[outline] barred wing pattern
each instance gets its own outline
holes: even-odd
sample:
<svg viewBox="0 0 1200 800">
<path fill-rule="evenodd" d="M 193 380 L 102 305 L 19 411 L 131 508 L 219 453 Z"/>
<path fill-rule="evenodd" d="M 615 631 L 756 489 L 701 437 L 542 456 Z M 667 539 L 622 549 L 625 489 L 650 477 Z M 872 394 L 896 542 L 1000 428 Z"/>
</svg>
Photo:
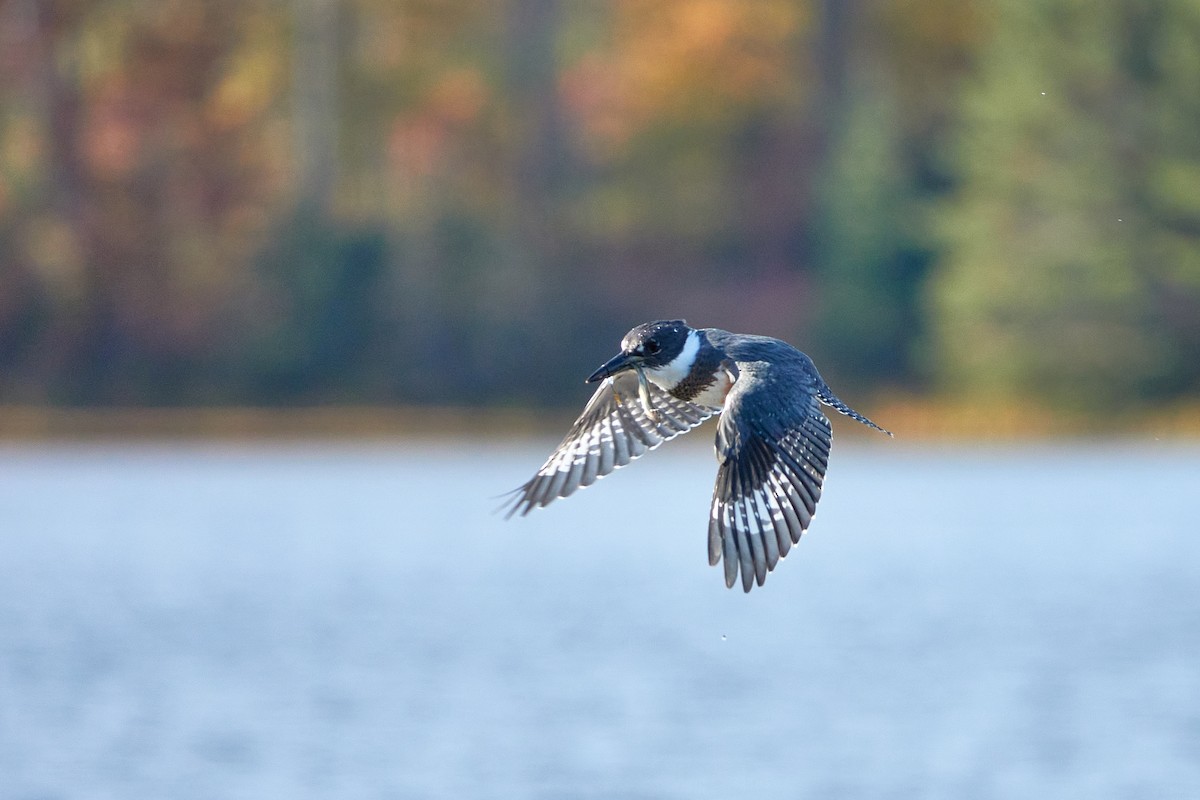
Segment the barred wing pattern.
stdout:
<svg viewBox="0 0 1200 800">
<path fill-rule="evenodd" d="M 809 528 L 821 493 L 831 445 L 832 430 L 813 393 L 799 420 L 781 420 L 773 415 L 736 415 L 730 405 L 755 401 L 738 390 L 750 384 L 738 383 L 730 397 L 717 434 L 717 448 L 721 462 L 714 490 L 708 534 L 709 562 L 715 566 L 723 557 L 726 586 L 733 587 L 740 572 L 743 590 L 749 592 L 755 583 L 761 586 L 767 575 Z M 739 416 L 760 420 L 757 427 L 738 421 Z"/>
<path fill-rule="evenodd" d="M 626 372 L 604 380 L 564 439 L 534 476 L 526 484 L 514 491 L 506 516 L 524 515 L 537 507 L 544 507 L 557 498 L 566 497 L 678 435 L 689 431 L 717 413 L 721 409 L 697 405 L 678 399 L 650 383 L 650 397 L 660 419 L 651 421 L 638 398 L 638 382 L 635 374 Z"/>
</svg>

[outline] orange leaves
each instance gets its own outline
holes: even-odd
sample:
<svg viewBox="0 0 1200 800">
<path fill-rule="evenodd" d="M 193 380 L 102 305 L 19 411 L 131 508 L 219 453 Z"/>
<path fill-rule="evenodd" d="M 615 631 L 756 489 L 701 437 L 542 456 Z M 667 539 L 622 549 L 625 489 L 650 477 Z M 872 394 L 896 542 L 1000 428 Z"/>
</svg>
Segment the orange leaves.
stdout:
<svg viewBox="0 0 1200 800">
<path fill-rule="evenodd" d="M 688 118 L 700 121 L 722 120 L 754 107 L 776 102 L 796 92 L 798 41 L 807 23 L 802 4 L 777 0 L 621 0 L 615 11 L 611 44 L 588 53 L 565 70 L 562 80 L 563 97 L 586 137 L 601 148 L 619 147 L 634 131 L 657 122 Z"/>
<path fill-rule="evenodd" d="M 449 69 L 441 74 L 426 93 L 418 109 L 413 113 L 401 116 L 393 124 L 387 144 L 388 157 L 393 167 L 402 174 L 425 176 L 433 175 L 444 162 L 448 151 L 458 136 L 479 120 L 489 100 L 489 91 L 481 74 L 475 69 L 460 67 Z"/>
</svg>

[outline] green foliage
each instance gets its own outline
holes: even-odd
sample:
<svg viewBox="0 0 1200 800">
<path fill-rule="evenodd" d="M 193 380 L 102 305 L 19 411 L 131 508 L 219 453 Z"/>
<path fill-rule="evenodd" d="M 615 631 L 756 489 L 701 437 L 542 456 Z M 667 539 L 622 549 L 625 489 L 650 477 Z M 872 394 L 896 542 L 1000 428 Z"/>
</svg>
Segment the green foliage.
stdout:
<svg viewBox="0 0 1200 800">
<path fill-rule="evenodd" d="M 900 149 L 895 111 L 887 95 L 867 86 L 851 92 L 844 126 L 834 133 L 831 153 L 818 187 L 820 203 L 813 227 L 814 246 L 817 254 L 817 317 L 812 326 L 814 347 L 830 365 L 825 371 L 829 380 L 899 384 L 912 383 L 917 372 L 911 354 L 923 327 L 917 312 L 917 294 L 929 256 L 921 250 L 918 206 L 911 171 L 904 162 Z"/>
<path fill-rule="evenodd" d="M 256 299 L 246 308 L 251 317 L 238 327 L 251 332 L 250 340 L 227 339 L 227 369 L 247 381 L 244 391 L 256 402 L 280 403 L 313 402 L 325 399 L 360 401 L 381 398 L 367 394 L 372 387 L 369 379 L 387 360 L 386 342 L 397 335 L 397 325 L 387 303 L 388 242 L 379 229 L 349 229 L 336 225 L 309 208 L 304 208 L 276 235 L 274 244 L 258 259 L 260 286 Z"/>
<path fill-rule="evenodd" d="M 955 158 L 961 187 L 936 215 L 945 245 L 930 304 L 942 377 L 951 390 L 993 394 L 1031 394 L 1078 405 L 1106 406 L 1198 387 L 1196 317 L 1200 315 L 1197 183 L 1188 184 L 1200 164 L 1200 114 L 1195 87 L 1195 59 L 1200 40 L 1200 8 L 1186 2 L 1090 4 L 1061 0 L 999 2 L 995 31 L 980 57 L 978 78 L 964 97 L 963 123 Z"/>
</svg>

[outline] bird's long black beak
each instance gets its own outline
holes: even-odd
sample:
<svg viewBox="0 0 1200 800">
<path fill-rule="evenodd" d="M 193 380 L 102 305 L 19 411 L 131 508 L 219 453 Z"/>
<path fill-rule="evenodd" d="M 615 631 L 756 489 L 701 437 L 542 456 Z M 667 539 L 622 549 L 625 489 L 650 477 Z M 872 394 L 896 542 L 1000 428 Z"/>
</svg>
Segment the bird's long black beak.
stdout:
<svg viewBox="0 0 1200 800">
<path fill-rule="evenodd" d="M 634 367 L 635 356 L 627 353 L 621 353 L 608 361 L 589 376 L 586 380 L 587 384 L 607 378 Z"/>
</svg>

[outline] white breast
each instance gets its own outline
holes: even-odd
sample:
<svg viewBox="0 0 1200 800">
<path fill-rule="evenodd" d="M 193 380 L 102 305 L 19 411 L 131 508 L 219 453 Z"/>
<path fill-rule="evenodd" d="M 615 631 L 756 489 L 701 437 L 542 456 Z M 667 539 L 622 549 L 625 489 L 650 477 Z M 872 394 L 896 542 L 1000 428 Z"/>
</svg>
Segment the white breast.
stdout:
<svg viewBox="0 0 1200 800">
<path fill-rule="evenodd" d="M 661 367 L 645 369 L 647 377 L 660 387 L 668 391 L 680 383 L 690 372 L 700 348 L 700 334 L 693 329 L 687 336 L 683 349 L 672 361 Z"/>
<path fill-rule="evenodd" d="M 714 407 L 722 407 L 735 379 L 728 370 L 720 369 L 715 382 L 689 401 L 698 405 Z"/>
<path fill-rule="evenodd" d="M 689 334 L 679 355 L 669 363 L 659 368 L 646 368 L 646 376 L 665 391 L 671 391 L 689 375 L 701 348 L 700 334 L 693 330 Z M 721 369 L 717 375 L 715 382 L 689 401 L 698 405 L 713 407 L 722 407 L 735 378 L 727 369 Z"/>
</svg>

